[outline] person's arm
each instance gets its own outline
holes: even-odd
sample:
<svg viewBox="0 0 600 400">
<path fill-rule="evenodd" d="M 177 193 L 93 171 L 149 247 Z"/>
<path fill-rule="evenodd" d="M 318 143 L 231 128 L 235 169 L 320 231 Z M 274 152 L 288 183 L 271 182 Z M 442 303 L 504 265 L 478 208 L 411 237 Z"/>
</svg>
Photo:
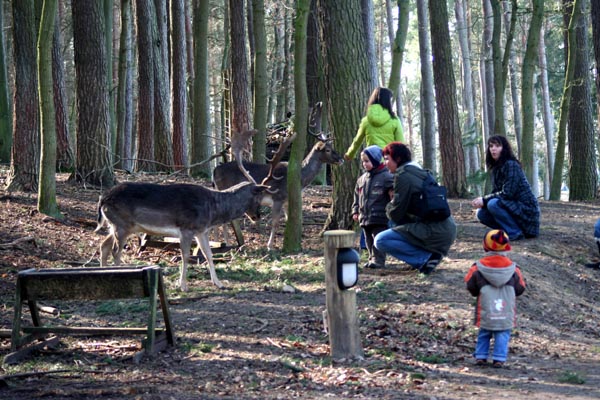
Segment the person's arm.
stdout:
<svg viewBox="0 0 600 400">
<path fill-rule="evenodd" d="M 355 186 L 354 197 L 353 203 L 352 206 L 352 213 L 353 215 L 357 215 L 359 214 L 360 194 L 360 188 L 361 178 L 363 177 L 359 177 Z"/>
<path fill-rule="evenodd" d="M 366 128 L 368 121 L 365 116 L 361 122 L 359 128 L 355 137 L 354 138 L 352 143 L 346 152 L 344 156 L 345 160 L 349 160 L 353 159 L 364 141 L 366 132 Z"/>
<path fill-rule="evenodd" d="M 476 264 L 473 264 L 464 279 L 468 291 L 470 292 L 472 296 L 478 296 L 480 292 L 481 286 L 482 288 L 481 281 L 481 273 L 479 272 Z"/>
<path fill-rule="evenodd" d="M 526 285 L 525 281 L 522 275 L 519 267 L 517 267 L 515 271 L 515 272 L 511 278 L 512 284 L 515 290 L 515 296 L 519 296 L 525 291 Z"/>
<path fill-rule="evenodd" d="M 387 218 L 397 223 L 404 220 L 409 205 L 410 197 L 410 183 L 404 173 L 394 175 L 394 196 L 391 202 L 387 204 L 386 209 Z"/>
</svg>

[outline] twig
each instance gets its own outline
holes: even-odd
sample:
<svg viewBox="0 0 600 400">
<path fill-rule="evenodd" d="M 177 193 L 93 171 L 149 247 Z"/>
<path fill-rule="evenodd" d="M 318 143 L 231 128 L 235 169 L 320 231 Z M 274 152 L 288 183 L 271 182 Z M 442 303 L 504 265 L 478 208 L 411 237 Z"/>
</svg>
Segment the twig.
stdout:
<svg viewBox="0 0 600 400">
<path fill-rule="evenodd" d="M 32 242 L 35 243 L 35 239 L 30 236 L 29 236 L 17 239 L 12 242 L 4 244 L 0 244 L 0 249 L 12 249 L 16 248 L 21 249 L 20 245 L 24 243 L 28 243 Z"/>
<path fill-rule="evenodd" d="M 268 321 L 263 319 L 258 319 L 257 317 L 257 321 L 259 321 L 262 325 L 259 327 L 253 330 L 252 333 L 257 333 L 264 329 L 264 328 L 268 326 Z"/>
<path fill-rule="evenodd" d="M 0 382 L 4 381 L 8 379 L 22 379 L 31 377 L 36 376 L 41 376 L 53 374 L 72 373 L 79 373 L 102 374 L 111 374 L 122 373 L 119 371 L 110 371 L 88 370 L 65 369 L 63 370 L 41 371 L 28 372 L 16 374 L 0 376 Z"/>
</svg>

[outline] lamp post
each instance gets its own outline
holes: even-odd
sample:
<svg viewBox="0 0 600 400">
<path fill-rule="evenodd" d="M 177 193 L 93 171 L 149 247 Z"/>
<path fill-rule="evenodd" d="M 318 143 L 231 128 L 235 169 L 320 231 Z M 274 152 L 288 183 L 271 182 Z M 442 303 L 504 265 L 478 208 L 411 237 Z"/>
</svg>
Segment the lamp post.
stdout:
<svg viewBox="0 0 600 400">
<path fill-rule="evenodd" d="M 352 249 L 355 239 L 355 232 L 346 230 L 333 230 L 324 232 L 325 246 L 326 305 L 328 330 L 330 346 L 330 353 L 333 359 L 362 359 L 364 354 L 359 331 L 356 301 L 356 291 L 351 289 L 358 281 L 358 267 L 359 257 L 357 252 Z"/>
</svg>

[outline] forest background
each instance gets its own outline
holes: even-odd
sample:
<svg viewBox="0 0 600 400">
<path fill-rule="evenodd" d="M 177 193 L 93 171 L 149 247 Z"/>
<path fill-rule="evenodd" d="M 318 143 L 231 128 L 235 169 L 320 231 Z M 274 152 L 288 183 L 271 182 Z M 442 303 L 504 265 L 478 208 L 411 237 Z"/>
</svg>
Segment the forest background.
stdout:
<svg viewBox="0 0 600 400">
<path fill-rule="evenodd" d="M 596 199 L 598 184 L 598 114 L 600 42 L 600 0 L 466 1 L 303 0 L 291 1 L 78 0 L 6 0 L 1 3 L 0 106 L 0 163 L 11 163 L 5 189 L 38 192 L 38 211 L 60 218 L 55 193 L 55 171 L 71 171 L 70 183 L 108 188 L 115 184 L 115 168 L 135 172 L 176 172 L 211 179 L 212 155 L 220 153 L 235 136 L 253 127 L 258 131 L 247 147 L 246 158 L 265 161 L 269 130 L 290 122 L 297 132 L 307 132 L 309 108 L 319 101 L 325 102 L 323 129 L 331 134 L 338 152 L 343 152 L 352 140 L 372 89 L 378 85 L 391 87 L 397 95 L 397 112 L 403 122 L 406 140 L 423 166 L 437 173 L 453 198 L 466 198 L 482 192 L 485 180 L 484 158 L 486 138 L 497 133 L 510 138 L 537 195 L 557 201 L 566 187 L 569 201 Z M 359 165 L 356 160 L 330 170 L 333 204 L 325 226 L 330 229 L 351 227 L 350 208 Z M 291 150 L 289 176 L 290 199 L 284 249 L 299 250 L 301 234 L 300 163 L 311 143 L 305 135 L 299 135 Z"/>
</svg>

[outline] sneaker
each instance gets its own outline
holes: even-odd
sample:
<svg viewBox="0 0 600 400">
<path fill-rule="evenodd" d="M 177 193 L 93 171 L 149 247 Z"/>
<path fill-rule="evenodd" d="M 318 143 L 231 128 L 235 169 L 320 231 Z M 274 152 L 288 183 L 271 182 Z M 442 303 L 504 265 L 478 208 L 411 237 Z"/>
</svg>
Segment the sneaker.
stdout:
<svg viewBox="0 0 600 400">
<path fill-rule="evenodd" d="M 478 366 L 483 366 L 487 365 L 487 360 L 485 359 L 476 359 L 475 365 Z"/>
<path fill-rule="evenodd" d="M 500 361 L 494 360 L 492 364 L 492 367 L 495 368 L 502 368 L 504 364 L 504 362 Z"/>
<path fill-rule="evenodd" d="M 525 239 L 525 236 L 521 233 L 518 234 L 508 239 L 512 242 L 521 240 Z"/>
<path fill-rule="evenodd" d="M 432 254 L 424 265 L 422 265 L 419 269 L 420 272 L 426 275 L 429 275 L 437 266 L 440 262 L 443 256 L 441 254 L 437 253 L 432 253 Z"/>
</svg>

